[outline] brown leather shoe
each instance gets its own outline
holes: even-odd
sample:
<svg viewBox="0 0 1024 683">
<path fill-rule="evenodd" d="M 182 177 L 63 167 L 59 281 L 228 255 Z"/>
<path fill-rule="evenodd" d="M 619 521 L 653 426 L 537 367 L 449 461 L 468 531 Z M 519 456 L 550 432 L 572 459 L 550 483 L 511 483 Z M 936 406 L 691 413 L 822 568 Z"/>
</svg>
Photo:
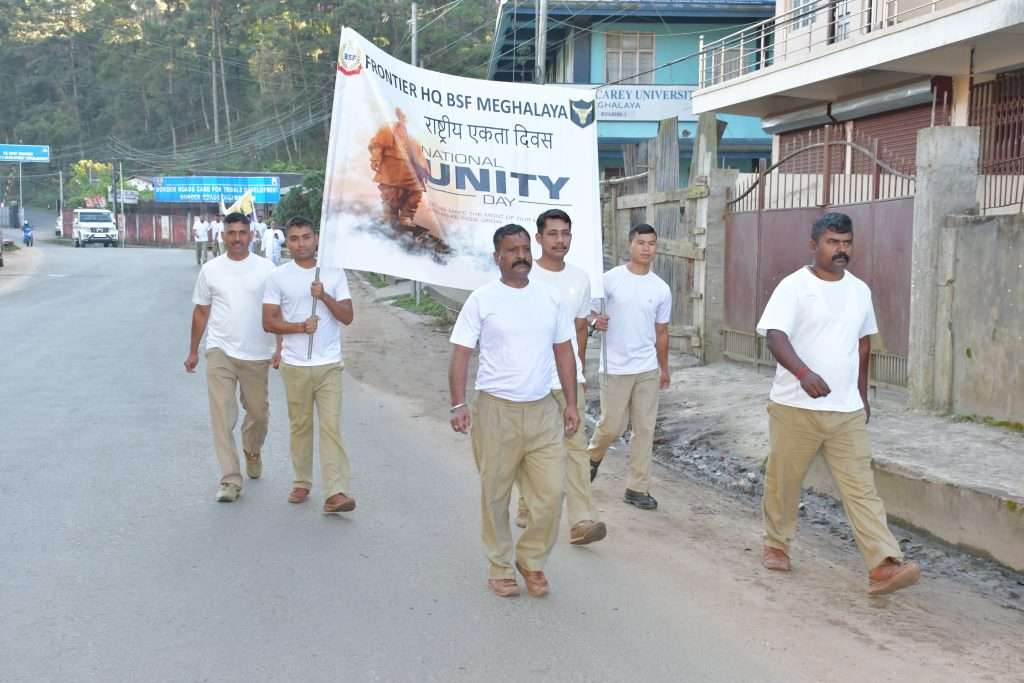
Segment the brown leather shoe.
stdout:
<svg viewBox="0 0 1024 683">
<path fill-rule="evenodd" d="M 524 579 L 529 595 L 536 597 L 542 597 L 548 594 L 549 590 L 549 586 L 548 581 L 543 571 L 529 571 L 524 568 L 516 561 L 516 567 Z"/>
<path fill-rule="evenodd" d="M 326 499 L 322 510 L 326 513 L 349 512 L 355 510 L 356 504 L 354 499 L 342 493 L 337 493 Z"/>
<path fill-rule="evenodd" d="M 520 590 L 515 579 L 506 578 L 504 579 L 488 579 L 488 585 L 490 590 L 500 597 L 515 597 L 520 595 Z"/>
<path fill-rule="evenodd" d="M 868 594 L 873 595 L 879 595 L 891 593 L 897 590 L 913 585 L 918 582 L 921 574 L 920 566 L 915 562 L 902 562 L 888 557 L 882 564 L 869 572 L 869 583 Z"/>
<path fill-rule="evenodd" d="M 584 545 L 599 541 L 605 538 L 607 532 L 606 525 L 602 522 L 596 522 L 587 520 L 576 523 L 571 529 L 570 536 L 570 543 L 574 545 Z"/>
<path fill-rule="evenodd" d="M 309 489 L 298 487 L 294 487 L 288 497 L 288 502 L 293 503 L 302 503 L 307 500 L 309 493 Z"/>
<path fill-rule="evenodd" d="M 764 544 L 762 556 L 762 565 L 769 570 L 780 571 L 790 571 L 791 567 L 790 559 L 785 551 L 765 545 Z"/>
</svg>

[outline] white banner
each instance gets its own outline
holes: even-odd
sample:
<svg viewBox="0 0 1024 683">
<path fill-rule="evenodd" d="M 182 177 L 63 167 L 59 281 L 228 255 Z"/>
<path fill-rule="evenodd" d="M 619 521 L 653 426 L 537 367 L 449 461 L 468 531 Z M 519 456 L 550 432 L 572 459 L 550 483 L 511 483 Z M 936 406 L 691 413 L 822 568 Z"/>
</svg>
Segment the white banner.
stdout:
<svg viewBox="0 0 1024 683">
<path fill-rule="evenodd" d="M 384 53 L 348 27 L 342 31 L 321 221 L 320 251 L 322 264 L 388 274 L 454 288 L 473 289 L 497 276 L 492 238 L 497 227 L 517 222 L 534 236 L 536 217 L 548 208 L 567 211 L 573 223 L 573 241 L 567 260 L 589 272 L 595 297 L 601 296 L 602 252 L 595 106 L 592 94 L 568 88 L 475 80 L 415 68 Z"/>
</svg>

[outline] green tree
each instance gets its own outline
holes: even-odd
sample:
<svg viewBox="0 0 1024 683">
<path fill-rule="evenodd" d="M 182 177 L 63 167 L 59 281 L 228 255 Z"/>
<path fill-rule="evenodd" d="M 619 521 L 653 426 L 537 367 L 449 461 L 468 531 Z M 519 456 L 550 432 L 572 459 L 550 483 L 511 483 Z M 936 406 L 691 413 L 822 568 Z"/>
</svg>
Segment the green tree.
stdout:
<svg viewBox="0 0 1024 683">
<path fill-rule="evenodd" d="M 318 230 L 321 215 L 325 174 L 322 170 L 306 174 L 302 185 L 293 188 L 287 193 L 283 195 L 281 201 L 276 207 L 272 217 L 283 227 L 292 217 L 301 216 L 311 220 Z"/>
</svg>

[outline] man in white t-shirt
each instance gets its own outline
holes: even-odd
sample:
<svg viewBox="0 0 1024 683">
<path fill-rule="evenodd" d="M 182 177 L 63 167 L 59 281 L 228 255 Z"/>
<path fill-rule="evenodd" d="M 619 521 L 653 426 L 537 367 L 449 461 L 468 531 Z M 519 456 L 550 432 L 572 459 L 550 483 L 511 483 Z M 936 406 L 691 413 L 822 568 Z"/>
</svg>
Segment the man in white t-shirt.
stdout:
<svg viewBox="0 0 1024 683">
<path fill-rule="evenodd" d="M 354 312 L 345 272 L 341 269 L 320 270 L 317 278 L 317 258 L 318 237 L 309 218 L 293 217 L 286 225 L 286 237 L 293 261 L 274 269 L 268 279 L 263 300 L 263 328 L 283 338 L 281 373 L 287 396 L 290 424 L 290 447 L 295 477 L 288 501 L 294 503 L 306 502 L 312 485 L 313 451 L 313 412 L 315 408 L 319 422 L 321 479 L 325 502 L 323 508 L 325 513 L 349 512 L 355 509 L 355 500 L 349 496 L 350 464 L 341 439 L 342 376 L 343 364 L 341 339 L 342 325 L 352 324 Z"/>
<path fill-rule="evenodd" d="M 207 246 L 209 239 L 209 226 L 201 214 L 194 219 L 193 226 L 193 239 L 195 243 L 197 264 L 201 266 L 207 261 Z"/>
<path fill-rule="evenodd" d="M 589 275 L 580 268 L 565 262 L 572 240 L 572 228 L 570 216 L 560 209 L 551 209 L 538 215 L 536 239 L 543 253 L 530 270 L 530 281 L 546 284 L 557 290 L 568 313 L 574 318 L 575 334 L 572 341 L 576 364 L 577 387 L 577 410 L 582 417 L 585 411 L 585 382 L 583 368 L 588 337 L 588 319 L 590 314 L 591 292 Z M 581 427 L 575 434 L 564 439 L 568 455 L 566 479 L 566 505 L 570 527 L 570 544 L 584 545 L 602 540 L 607 534 L 606 524 L 597 520 L 597 512 L 592 501 L 585 430 Z M 528 523 L 528 509 L 521 485 L 516 525 L 524 529 Z M 551 389 L 561 409 L 566 406 L 557 372 L 552 374 Z"/>
<path fill-rule="evenodd" d="M 212 249 L 214 257 L 220 256 L 221 251 L 221 247 L 223 239 L 223 234 L 225 227 L 225 217 L 221 215 L 217 215 L 211 219 L 209 224 L 210 232 L 210 248 Z"/>
<path fill-rule="evenodd" d="M 770 297 L 757 327 L 778 364 L 769 404 L 769 449 L 763 496 L 764 540 L 762 562 L 767 569 L 786 571 L 790 570 L 789 546 L 795 536 L 801 486 L 809 465 L 820 448 L 842 496 L 844 509 L 860 551 L 869 568 L 869 594 L 884 594 L 917 583 L 921 570 L 915 562 L 905 563 L 896 539 L 888 528 L 883 503 L 876 492 L 866 425 L 871 416 L 867 397 L 870 336 L 878 332 L 870 288 L 846 269 L 853 252 L 853 229 L 851 219 L 843 213 L 827 213 L 814 223 L 809 243 L 814 261 L 783 279 Z"/>
<path fill-rule="evenodd" d="M 241 402 L 245 409 L 245 418 L 241 429 L 242 445 L 249 477 L 255 479 L 262 475 L 261 451 L 267 431 L 269 415 L 267 389 L 269 365 L 279 363 L 274 337 L 264 331 L 262 323 L 262 301 L 265 284 L 272 268 L 270 262 L 247 252 L 251 235 L 248 218 L 239 212 L 227 215 L 225 233 L 226 253 L 209 261 L 201 268 L 193 294 L 194 309 L 191 328 L 190 352 L 184 364 L 187 372 L 194 373 L 197 365 L 200 340 L 206 331 L 206 350 L 208 393 L 214 444 L 222 474 L 217 496 L 218 502 L 234 502 L 241 493 L 242 479 L 233 431 L 239 415 L 236 391 L 240 391 Z"/>
<path fill-rule="evenodd" d="M 670 381 L 668 365 L 668 331 L 672 302 L 670 287 L 651 270 L 657 247 L 657 236 L 654 228 L 646 224 L 638 224 L 629 231 L 630 260 L 627 264 L 616 267 L 604 274 L 603 280 L 606 303 L 605 313 L 595 318 L 596 328 L 605 332 L 606 352 L 601 355 L 608 366 L 601 369 L 607 375 L 601 391 L 601 416 L 588 450 L 591 468 L 591 480 L 595 477 L 609 446 L 625 432 L 628 420 L 632 427 L 628 458 L 629 475 L 623 501 L 645 510 L 657 509 L 657 501 L 650 493 L 650 479 L 654 433 L 661 390 L 668 388 Z"/>
<path fill-rule="evenodd" d="M 566 454 L 563 439 L 577 432 L 580 420 L 576 398 L 576 369 L 571 342 L 574 327 L 555 289 L 529 280 L 532 263 L 530 236 L 522 226 L 509 223 L 494 232 L 495 260 L 501 272 L 500 279 L 476 289 L 463 305 L 451 335 L 453 353 L 449 371 L 451 399 L 451 425 L 455 431 L 465 433 L 472 427 L 472 446 L 481 481 L 482 540 L 490 565 L 488 587 L 501 598 L 520 594 L 514 573 L 519 569 L 532 596 L 539 597 L 548 593 L 548 582 L 543 570 L 557 536 L 565 481 Z M 528 524 L 516 543 L 514 563 L 509 507 L 512 485 L 519 477 L 530 511 Z M 465 388 L 470 358 L 479 341 L 480 353 L 472 417 L 467 405 Z M 567 404 L 563 412 L 551 392 L 551 378 L 556 369 Z"/>
</svg>

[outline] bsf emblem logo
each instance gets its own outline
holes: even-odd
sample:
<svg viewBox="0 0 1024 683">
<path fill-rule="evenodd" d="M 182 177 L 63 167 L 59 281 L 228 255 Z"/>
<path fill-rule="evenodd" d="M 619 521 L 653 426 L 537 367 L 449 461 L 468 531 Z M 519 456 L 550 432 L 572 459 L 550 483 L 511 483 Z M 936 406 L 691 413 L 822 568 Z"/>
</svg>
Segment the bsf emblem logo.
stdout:
<svg viewBox="0 0 1024 683">
<path fill-rule="evenodd" d="M 593 123 L 595 119 L 594 101 L 577 100 L 579 101 L 570 101 L 570 119 L 579 127 L 584 128 Z"/>
<path fill-rule="evenodd" d="M 357 75 L 362 72 L 363 55 L 362 51 L 356 43 L 349 42 L 342 45 L 340 57 L 337 68 L 339 72 L 346 76 L 352 76 Z"/>
</svg>

